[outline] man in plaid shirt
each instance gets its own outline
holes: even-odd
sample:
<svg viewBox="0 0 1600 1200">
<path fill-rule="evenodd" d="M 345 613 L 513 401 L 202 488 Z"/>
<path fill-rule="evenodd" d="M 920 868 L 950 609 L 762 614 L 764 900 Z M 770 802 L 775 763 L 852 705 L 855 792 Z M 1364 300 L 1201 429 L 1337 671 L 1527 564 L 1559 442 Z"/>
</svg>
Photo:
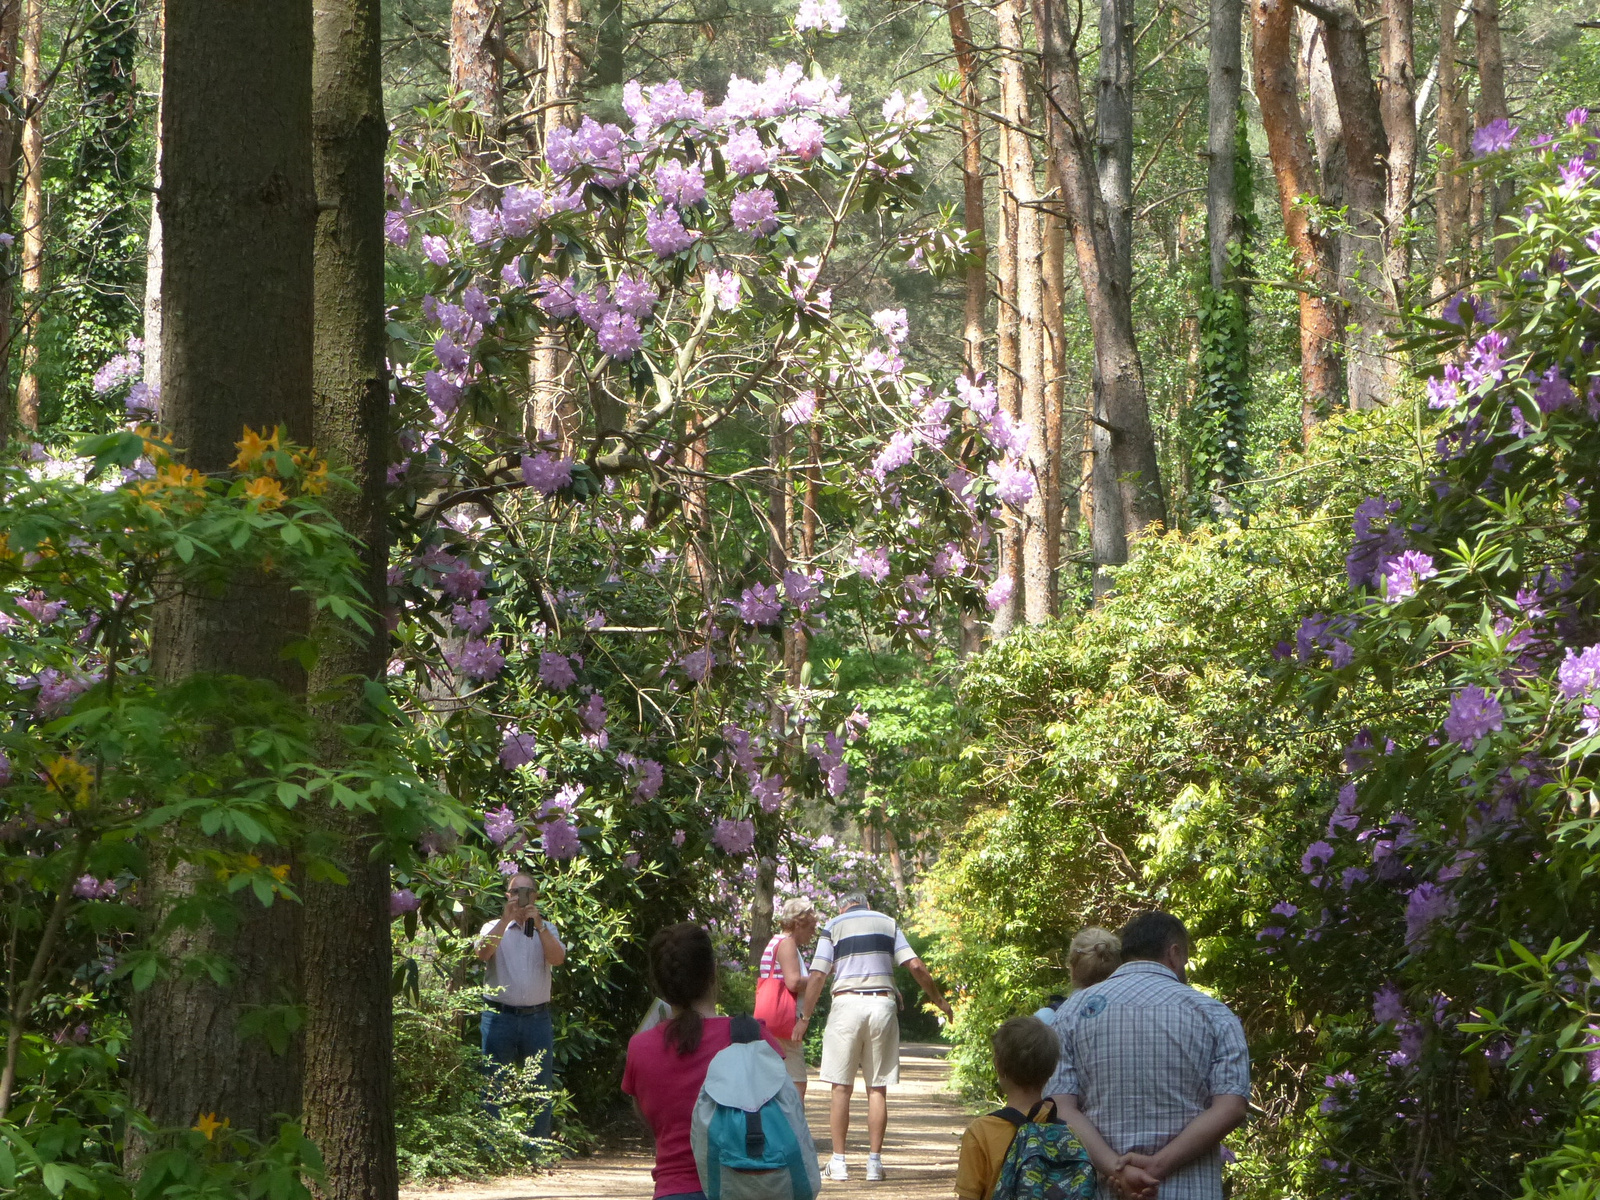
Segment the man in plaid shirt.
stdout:
<svg viewBox="0 0 1600 1200">
<path fill-rule="evenodd" d="M 1137 915 L 1120 931 L 1123 963 L 1109 979 L 1073 994 L 1056 1012 L 1054 1025 L 1061 1043 L 1060 1064 L 1048 1087 L 1059 1111 L 1082 1140 L 1102 1177 L 1101 1200 L 1117 1193 L 1163 1200 L 1222 1200 L 1221 1139 L 1246 1117 L 1250 1089 L 1248 1052 L 1241 1023 L 1226 1005 L 1186 985 L 1189 938 L 1181 920 L 1154 910 Z"/>
</svg>

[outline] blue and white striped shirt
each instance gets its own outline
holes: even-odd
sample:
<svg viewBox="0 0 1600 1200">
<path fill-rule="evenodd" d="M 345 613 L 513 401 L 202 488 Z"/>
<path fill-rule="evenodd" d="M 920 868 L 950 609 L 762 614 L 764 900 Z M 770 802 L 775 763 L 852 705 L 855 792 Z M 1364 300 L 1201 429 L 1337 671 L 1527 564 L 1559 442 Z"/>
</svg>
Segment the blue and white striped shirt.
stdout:
<svg viewBox="0 0 1600 1200">
<path fill-rule="evenodd" d="M 832 990 L 835 995 L 844 992 L 894 989 L 894 967 L 918 956 L 893 918 L 865 907 L 848 910 L 829 921 L 820 932 L 811 967 L 818 972 L 833 968 Z"/>
</svg>

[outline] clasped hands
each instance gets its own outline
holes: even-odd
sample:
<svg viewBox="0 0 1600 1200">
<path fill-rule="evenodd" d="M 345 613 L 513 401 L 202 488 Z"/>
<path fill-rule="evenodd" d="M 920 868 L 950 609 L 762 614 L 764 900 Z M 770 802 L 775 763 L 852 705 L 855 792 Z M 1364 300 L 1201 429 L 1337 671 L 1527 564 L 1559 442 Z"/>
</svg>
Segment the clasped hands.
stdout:
<svg viewBox="0 0 1600 1200">
<path fill-rule="evenodd" d="M 1158 1169 L 1154 1156 L 1129 1152 L 1118 1157 L 1109 1178 L 1117 1194 L 1125 1200 L 1155 1200 L 1163 1176 L 1157 1173 Z"/>
</svg>

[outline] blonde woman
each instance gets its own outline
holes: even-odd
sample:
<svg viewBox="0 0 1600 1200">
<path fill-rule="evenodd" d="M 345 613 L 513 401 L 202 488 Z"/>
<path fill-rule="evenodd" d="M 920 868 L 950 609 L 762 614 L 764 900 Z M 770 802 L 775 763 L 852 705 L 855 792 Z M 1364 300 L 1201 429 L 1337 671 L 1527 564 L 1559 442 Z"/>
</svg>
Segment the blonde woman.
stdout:
<svg viewBox="0 0 1600 1200">
<path fill-rule="evenodd" d="M 1071 942 L 1069 953 L 1069 969 L 1074 990 L 1079 990 L 1098 984 L 1111 976 L 1122 963 L 1121 944 L 1116 934 L 1099 927 L 1089 927 L 1080 931 Z"/>
<path fill-rule="evenodd" d="M 760 960 L 754 1014 L 757 1019 L 765 1022 L 767 1030 L 783 1047 L 786 1068 L 803 1101 L 806 1088 L 806 1064 L 800 1039 L 794 1036 L 797 1000 L 807 983 L 808 971 L 801 949 L 815 938 L 818 920 L 812 900 L 802 896 L 786 900 L 777 914 L 780 932 L 772 936 Z"/>
</svg>

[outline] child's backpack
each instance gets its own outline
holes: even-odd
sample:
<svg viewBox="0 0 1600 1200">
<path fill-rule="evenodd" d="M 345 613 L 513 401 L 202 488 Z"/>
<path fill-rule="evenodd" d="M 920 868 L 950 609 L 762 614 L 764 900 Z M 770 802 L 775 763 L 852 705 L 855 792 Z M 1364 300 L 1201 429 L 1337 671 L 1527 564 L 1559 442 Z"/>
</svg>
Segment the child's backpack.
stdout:
<svg viewBox="0 0 1600 1200">
<path fill-rule="evenodd" d="M 1052 1103 L 1046 1098 L 1025 1115 L 1014 1109 L 1006 1109 L 997 1114 L 1018 1125 L 990 1200 L 1093 1200 L 1097 1187 L 1096 1175 L 1086 1151 L 1067 1125 L 1055 1118 Z"/>
<path fill-rule="evenodd" d="M 821 1188 L 820 1170 L 801 1101 L 779 1054 L 762 1039 L 758 1022 L 745 1015 L 732 1019 L 732 1044 L 713 1057 L 694 1110 L 691 1127 L 691 1142 L 702 1187 L 709 1200 L 813 1200 Z"/>
</svg>

